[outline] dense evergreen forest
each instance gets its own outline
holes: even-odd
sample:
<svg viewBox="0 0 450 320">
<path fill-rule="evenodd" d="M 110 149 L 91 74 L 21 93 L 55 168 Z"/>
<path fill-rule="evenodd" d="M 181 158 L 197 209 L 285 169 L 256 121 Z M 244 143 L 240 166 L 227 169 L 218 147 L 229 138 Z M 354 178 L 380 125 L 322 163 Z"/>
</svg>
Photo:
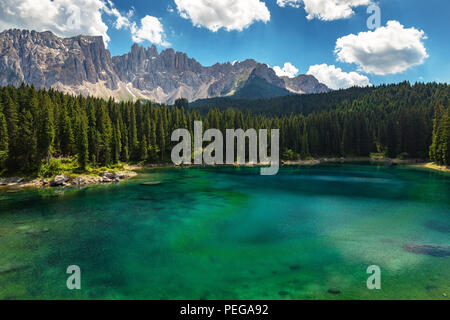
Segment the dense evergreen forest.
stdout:
<svg viewBox="0 0 450 320">
<path fill-rule="evenodd" d="M 344 90 L 333 91 L 328 93 L 320 94 L 292 95 L 282 96 L 274 98 L 262 99 L 243 99 L 238 96 L 213 98 L 207 99 L 201 99 L 189 104 L 192 109 L 198 109 L 202 114 L 206 114 L 211 108 L 216 108 L 224 110 L 230 107 L 245 111 L 250 111 L 254 114 L 263 114 L 269 116 L 279 116 L 289 115 L 293 113 L 307 115 L 310 113 L 334 108 L 344 102 L 350 103 L 371 92 L 376 89 L 372 87 L 361 88 L 355 87 Z"/>
<path fill-rule="evenodd" d="M 389 157 L 429 158 L 440 164 L 450 165 L 449 139 L 450 135 L 449 104 L 450 86 L 442 84 L 402 84 L 362 89 L 354 88 L 337 92 L 304 97 L 302 101 L 292 105 L 297 112 L 287 114 L 285 102 L 258 109 L 257 102 L 248 102 L 249 108 L 244 107 L 196 109 L 184 108 L 182 99 L 173 107 L 140 101 L 118 103 L 97 98 L 67 95 L 53 90 L 40 90 L 24 85 L 18 88 L 9 86 L 0 89 L 0 172 L 10 174 L 18 172 L 29 174 L 36 173 L 54 157 L 70 157 L 77 160 L 81 171 L 87 167 L 106 166 L 122 162 L 138 162 L 159 163 L 170 162 L 171 149 L 176 143 L 170 141 L 173 130 L 186 127 L 192 133 L 194 120 L 203 120 L 203 129 L 216 128 L 223 130 L 237 128 L 280 129 L 280 146 L 283 159 L 294 159 L 330 156 L 368 156 L 372 153 L 381 153 Z M 282 101 L 299 98 L 286 96 Z M 271 99 L 264 102 L 270 104 Z"/>
</svg>

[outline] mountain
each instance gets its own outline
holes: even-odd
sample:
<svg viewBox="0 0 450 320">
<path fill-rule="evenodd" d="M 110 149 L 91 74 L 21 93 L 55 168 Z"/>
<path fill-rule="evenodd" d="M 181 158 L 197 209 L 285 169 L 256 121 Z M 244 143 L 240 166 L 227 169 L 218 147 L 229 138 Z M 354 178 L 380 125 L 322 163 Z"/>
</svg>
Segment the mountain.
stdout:
<svg viewBox="0 0 450 320">
<path fill-rule="evenodd" d="M 236 91 L 232 97 L 238 98 L 257 99 L 263 99 L 283 96 L 292 95 L 293 93 L 285 88 L 285 84 L 283 80 L 277 77 L 274 71 L 266 65 L 260 65 L 253 70 L 247 80 Z"/>
<path fill-rule="evenodd" d="M 33 84 L 37 87 L 49 87 L 61 84 L 75 87 L 81 85 L 85 82 L 96 83 L 103 82 L 108 89 L 117 89 L 120 80 L 113 68 L 112 60 L 109 51 L 105 49 L 102 37 L 80 36 L 68 39 L 59 38 L 50 32 L 43 32 L 10 30 L 0 33 L 0 85 L 18 85 L 22 82 Z"/>
<path fill-rule="evenodd" d="M 314 76 L 306 75 L 300 75 L 294 78 L 282 77 L 284 83 L 287 90 L 300 94 L 317 93 L 325 93 L 331 90 L 325 85 L 319 82 Z"/>
<path fill-rule="evenodd" d="M 147 48 L 134 44 L 130 52 L 124 55 L 112 57 L 110 53 L 105 47 L 102 37 L 80 36 L 69 38 L 61 38 L 48 31 L 42 32 L 12 29 L 0 33 L 0 86 L 11 85 L 18 86 L 23 82 L 39 88 L 53 88 L 72 94 L 92 95 L 98 97 L 121 99 L 146 99 L 170 104 L 182 96 L 190 101 L 207 98 L 233 96 L 243 98 L 268 98 L 293 94 L 318 93 L 331 91 L 324 85 L 319 83 L 312 75 L 301 75 L 295 78 L 277 77 L 274 71 L 266 65 L 251 59 L 235 63 L 217 64 L 205 67 L 184 53 L 168 49 L 159 53 L 155 46 Z"/>
</svg>

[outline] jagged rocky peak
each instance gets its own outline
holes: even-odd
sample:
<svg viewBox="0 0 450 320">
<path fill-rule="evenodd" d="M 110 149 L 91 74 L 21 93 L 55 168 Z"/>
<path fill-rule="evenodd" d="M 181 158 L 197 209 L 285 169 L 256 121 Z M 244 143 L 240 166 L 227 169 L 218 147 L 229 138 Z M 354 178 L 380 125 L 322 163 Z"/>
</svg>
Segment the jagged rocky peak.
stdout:
<svg viewBox="0 0 450 320">
<path fill-rule="evenodd" d="M 324 93 L 331 91 L 327 86 L 319 82 L 314 76 L 310 75 L 305 75 L 303 74 L 293 78 L 285 77 L 281 77 L 284 81 L 286 87 L 289 91 L 300 94 Z"/>
<path fill-rule="evenodd" d="M 188 71 L 201 72 L 201 66 L 195 59 L 191 59 L 184 53 L 180 52 L 176 52 L 172 49 L 163 50 L 159 55 L 157 48 L 153 45 L 147 49 L 135 43 L 131 48 L 130 52 L 124 55 L 113 58 L 113 64 L 116 71 L 121 75 L 129 75 L 126 77 L 120 77 L 124 79 L 129 77 L 130 73 L 135 76 L 141 74 L 155 72 L 181 72 Z"/>
<path fill-rule="evenodd" d="M 109 52 L 105 47 L 102 37 L 80 36 L 69 38 L 59 38 L 50 31 L 40 32 L 14 29 L 5 31 L 0 34 L 0 85 L 19 85 L 22 81 L 40 88 L 48 88 L 56 85 L 71 86 L 82 85 L 85 81 L 93 83 L 103 81 L 108 88 L 116 90 L 119 80 L 112 67 L 112 60 Z"/>
<path fill-rule="evenodd" d="M 143 98 L 165 103 L 173 103 L 177 98 L 184 97 L 191 101 L 199 99 L 223 96 L 231 96 L 247 85 L 247 91 L 256 96 L 262 96 L 257 90 L 268 90 L 274 94 L 299 93 L 315 93 L 329 91 L 312 76 L 300 76 L 293 79 L 277 77 L 273 69 L 252 59 L 231 63 L 217 63 L 211 66 L 202 66 L 199 62 L 183 53 L 168 49 L 159 52 L 154 45 L 146 48 L 137 44 L 133 45 L 129 53 L 114 58 L 106 48 L 102 37 L 81 35 L 69 38 L 61 38 L 49 31 L 41 32 L 13 29 L 0 33 L 0 86 L 11 84 L 17 86 L 24 82 L 40 88 L 48 88 L 53 87 L 74 94 L 90 95 L 107 98 L 112 97 L 116 99 L 134 99 Z"/>
<path fill-rule="evenodd" d="M 250 78 L 256 77 L 264 79 L 267 82 L 271 84 L 281 88 L 285 88 L 284 84 L 285 84 L 283 80 L 278 77 L 273 69 L 269 68 L 266 64 L 259 64 L 252 72 L 250 76 Z"/>
</svg>

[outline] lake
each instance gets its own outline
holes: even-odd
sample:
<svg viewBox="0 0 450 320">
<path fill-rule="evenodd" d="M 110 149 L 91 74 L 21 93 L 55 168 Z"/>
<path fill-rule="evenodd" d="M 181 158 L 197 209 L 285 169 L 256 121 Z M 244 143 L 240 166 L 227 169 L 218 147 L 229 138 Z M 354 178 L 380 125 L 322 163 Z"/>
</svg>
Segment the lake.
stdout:
<svg viewBox="0 0 450 320">
<path fill-rule="evenodd" d="M 450 175 L 404 167 L 356 165 L 326 165 L 307 167 L 282 167 L 278 176 L 259 176 L 259 168 L 177 168 L 145 170 L 137 177 L 119 184 L 73 188 L 24 190 L 16 193 L 0 192 L 0 299 L 448 299 L 450 292 Z M 381 290 L 367 290 L 367 269 L 371 264 L 381 267 Z M 66 268 L 75 264 L 81 268 L 81 290 L 68 290 Z"/>
</svg>

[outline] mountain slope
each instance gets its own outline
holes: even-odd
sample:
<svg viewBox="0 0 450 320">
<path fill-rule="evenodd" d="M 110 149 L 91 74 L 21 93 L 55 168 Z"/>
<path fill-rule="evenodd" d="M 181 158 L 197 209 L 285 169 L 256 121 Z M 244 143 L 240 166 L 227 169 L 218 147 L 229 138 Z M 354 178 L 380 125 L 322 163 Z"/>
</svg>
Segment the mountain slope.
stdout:
<svg viewBox="0 0 450 320">
<path fill-rule="evenodd" d="M 329 89 L 312 76 L 302 75 L 293 79 L 277 77 L 274 71 L 266 65 L 253 60 L 246 60 L 242 62 L 218 64 L 206 67 L 183 53 L 168 49 L 158 53 L 157 47 L 144 48 L 135 44 L 127 54 L 113 57 L 105 47 L 101 37 L 81 36 L 63 39 L 50 32 L 41 32 L 13 29 L 0 33 L 0 86 L 11 85 L 17 86 L 24 82 L 39 88 L 54 88 L 72 94 L 79 94 L 107 98 L 112 97 L 119 100 L 126 99 L 145 99 L 170 104 L 182 96 L 190 101 L 206 98 L 232 96 L 251 98 L 259 98 L 281 96 L 296 93 L 315 93 L 325 92 Z"/>
<path fill-rule="evenodd" d="M 293 92 L 300 94 L 317 93 L 325 93 L 331 91 L 327 86 L 319 82 L 315 77 L 308 75 L 300 75 L 294 78 L 282 77 L 285 84 L 286 89 Z"/>
<path fill-rule="evenodd" d="M 253 99 L 264 99 L 285 96 L 295 94 L 287 90 L 274 85 L 268 82 L 264 79 L 259 77 L 253 77 L 247 81 L 243 87 L 239 88 L 233 96 L 234 98 Z"/>
</svg>

